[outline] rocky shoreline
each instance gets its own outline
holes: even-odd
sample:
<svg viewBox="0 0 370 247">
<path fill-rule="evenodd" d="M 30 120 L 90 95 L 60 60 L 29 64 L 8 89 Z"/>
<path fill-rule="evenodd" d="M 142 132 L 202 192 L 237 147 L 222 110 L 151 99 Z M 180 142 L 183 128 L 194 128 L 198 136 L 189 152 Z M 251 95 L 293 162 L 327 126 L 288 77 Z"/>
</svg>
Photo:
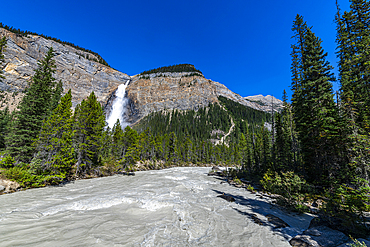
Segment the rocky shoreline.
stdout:
<svg viewBox="0 0 370 247">
<path fill-rule="evenodd" d="M 74 181 L 84 179 L 90 179 L 94 178 L 111 176 L 116 175 L 121 175 L 134 176 L 136 171 L 140 171 L 159 170 L 172 168 L 177 167 L 211 167 L 214 165 L 208 164 L 173 164 L 169 165 L 162 161 L 152 162 L 147 162 L 139 162 L 134 166 L 132 170 L 127 171 L 121 170 L 112 172 L 108 172 L 102 173 L 98 175 L 88 175 L 85 177 L 75 177 L 71 180 L 65 181 L 60 184 L 61 185 Z M 20 186 L 20 184 L 14 181 L 0 177 L 0 195 L 12 193 L 24 190 L 31 189 L 33 188 L 24 188 Z M 1 169 L 0 174 L 1 176 Z"/>
<path fill-rule="evenodd" d="M 21 189 L 21 187 L 17 182 L 6 179 L 0 179 L 0 195 L 3 194 L 12 193 L 17 191 Z"/>
<path fill-rule="evenodd" d="M 355 243 L 351 238 L 340 231 L 329 227 L 325 219 L 322 219 L 319 214 L 319 208 L 308 205 L 310 209 L 310 213 L 315 217 L 311 221 L 309 227 L 300 234 L 293 237 L 289 242 L 291 246 L 298 247 L 345 247 L 350 246 Z M 241 179 L 240 182 L 236 182 L 226 175 L 226 173 L 218 167 L 214 166 L 207 176 L 216 176 L 225 180 L 220 183 L 227 183 L 232 186 L 245 189 L 252 193 L 256 193 L 259 198 L 266 198 L 275 199 L 279 197 L 279 195 L 272 195 L 264 193 L 261 190 L 257 185 L 252 186 L 251 182 Z M 282 228 L 289 227 L 288 224 L 279 218 L 273 215 L 266 215 L 266 218 L 277 228 Z M 370 235 L 367 239 L 360 238 L 356 240 L 367 245 L 370 246 Z M 235 200 L 232 196 L 226 195 L 221 195 L 220 197 L 230 202 L 234 202 Z M 263 225 L 263 223 L 256 217 L 252 218 L 256 224 Z M 280 207 L 279 205 L 275 204 L 275 206 Z"/>
</svg>

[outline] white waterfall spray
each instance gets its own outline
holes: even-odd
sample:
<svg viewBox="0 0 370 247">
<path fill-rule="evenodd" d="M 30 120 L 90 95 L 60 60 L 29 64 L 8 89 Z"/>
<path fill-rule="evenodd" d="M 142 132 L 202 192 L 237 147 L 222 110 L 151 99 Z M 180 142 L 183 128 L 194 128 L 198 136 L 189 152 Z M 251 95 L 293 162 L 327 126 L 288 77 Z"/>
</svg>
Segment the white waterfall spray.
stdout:
<svg viewBox="0 0 370 247">
<path fill-rule="evenodd" d="M 124 119 L 123 117 L 126 111 L 126 106 L 129 100 L 125 97 L 126 93 L 126 88 L 130 82 L 129 79 L 126 83 L 119 85 L 115 93 L 116 98 L 114 100 L 112 105 L 112 109 L 108 118 L 107 119 L 108 126 L 112 129 L 117 120 L 118 119 L 119 119 L 121 127 L 124 129 L 128 124 Z"/>
</svg>

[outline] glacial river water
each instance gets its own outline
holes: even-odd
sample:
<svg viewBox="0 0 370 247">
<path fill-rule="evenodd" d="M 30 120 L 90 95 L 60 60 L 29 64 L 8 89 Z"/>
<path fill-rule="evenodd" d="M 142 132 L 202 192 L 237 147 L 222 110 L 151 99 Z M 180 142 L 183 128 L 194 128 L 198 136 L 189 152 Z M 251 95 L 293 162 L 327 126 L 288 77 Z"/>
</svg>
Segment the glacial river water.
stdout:
<svg viewBox="0 0 370 247">
<path fill-rule="evenodd" d="M 135 176 L 116 176 L 76 181 L 63 186 L 34 189 L 0 196 L 0 246 L 167 246 L 290 246 L 288 241 L 309 226 L 310 216 L 289 214 L 270 204 L 268 198 L 262 198 L 257 194 L 253 194 L 244 189 L 231 186 L 217 178 L 206 176 L 210 168 L 173 168 L 165 170 L 137 172 Z M 290 227 L 276 229 L 265 216 L 269 214 L 273 214 L 288 223 Z M 218 197 L 222 193 L 236 197 L 236 202 L 229 202 Z M 256 216 L 262 225 L 255 223 Z"/>
</svg>

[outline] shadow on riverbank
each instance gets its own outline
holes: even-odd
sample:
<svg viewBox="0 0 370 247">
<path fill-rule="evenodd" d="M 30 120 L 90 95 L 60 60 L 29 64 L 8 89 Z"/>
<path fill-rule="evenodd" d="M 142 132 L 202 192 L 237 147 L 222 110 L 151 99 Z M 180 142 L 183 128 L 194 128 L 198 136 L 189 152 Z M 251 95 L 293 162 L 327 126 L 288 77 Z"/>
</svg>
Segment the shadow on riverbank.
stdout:
<svg viewBox="0 0 370 247">
<path fill-rule="evenodd" d="M 254 223 L 262 227 L 268 227 L 277 234 L 281 235 L 283 237 L 288 241 L 308 228 L 310 223 L 314 216 L 309 214 L 300 214 L 289 212 L 276 205 L 271 204 L 270 199 L 266 199 L 260 193 L 252 193 L 246 190 L 244 196 L 240 195 L 232 194 L 217 190 L 213 190 L 216 194 L 234 198 L 235 206 L 231 205 L 232 209 Z"/>
</svg>

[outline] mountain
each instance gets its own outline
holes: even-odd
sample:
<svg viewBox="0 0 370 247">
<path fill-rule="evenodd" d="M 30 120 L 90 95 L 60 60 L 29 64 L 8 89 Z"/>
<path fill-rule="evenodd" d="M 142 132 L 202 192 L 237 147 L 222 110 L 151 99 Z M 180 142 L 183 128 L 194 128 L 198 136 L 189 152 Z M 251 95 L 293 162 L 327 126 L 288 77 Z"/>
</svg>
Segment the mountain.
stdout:
<svg viewBox="0 0 370 247">
<path fill-rule="evenodd" d="M 265 96 L 261 95 L 256 95 L 254 96 L 248 96 L 244 98 L 246 100 L 255 103 L 259 104 L 261 108 L 260 109 L 267 112 L 275 111 L 281 111 L 283 108 L 283 101 L 280 100 L 270 95 Z"/>
<path fill-rule="evenodd" d="M 126 90 L 129 101 L 127 117 L 130 123 L 133 123 L 153 112 L 169 109 L 190 110 L 195 110 L 207 106 L 211 103 L 219 102 L 218 97 L 222 96 L 250 108 L 266 112 L 271 112 L 271 102 L 274 102 L 274 111 L 281 111 L 283 102 L 271 96 L 253 98 L 249 97 L 244 98 L 230 90 L 222 84 L 205 78 L 202 74 L 191 72 L 158 72 L 144 75 L 139 75 L 132 77 L 131 81 Z M 113 96 L 106 106 L 109 106 L 114 98 Z"/>
<path fill-rule="evenodd" d="M 89 95 L 91 91 L 94 91 L 98 99 L 105 108 L 108 116 L 111 109 L 111 105 L 115 98 L 115 92 L 119 85 L 130 81 L 126 90 L 128 101 L 126 115 L 129 123 L 133 124 L 144 117 L 153 112 L 170 109 L 189 110 L 196 110 L 218 101 L 218 97 L 222 96 L 254 109 L 267 112 L 272 110 L 268 104 L 269 98 L 265 100 L 254 100 L 249 97 L 245 98 L 233 92 L 222 84 L 205 78 L 202 73 L 191 65 L 177 65 L 146 71 L 139 75 L 131 76 L 111 68 L 99 62 L 103 59 L 95 53 L 55 39 L 28 33 L 16 33 L 0 27 L 0 37 L 7 36 L 7 45 L 5 53 L 4 75 L 6 79 L 0 83 L 0 88 L 3 92 L 3 102 L 14 107 L 23 95 L 22 93 L 29 83 L 37 66 L 37 61 L 43 58 L 50 47 L 55 50 L 56 71 L 53 77 L 63 82 L 64 92 L 72 90 L 72 102 L 74 107 Z M 274 103 L 279 101 L 275 98 Z"/>
<path fill-rule="evenodd" d="M 6 36 L 7 40 L 7 46 L 4 54 L 5 58 L 4 75 L 6 79 L 0 84 L 0 91 L 22 92 L 27 87 L 37 67 L 37 61 L 42 59 L 51 46 L 55 52 L 56 70 L 55 77 L 58 81 L 62 80 L 64 87 L 64 93 L 71 89 L 73 97 L 72 101 L 74 107 L 91 93 L 89 92 L 94 91 L 100 103 L 105 103 L 113 90 L 119 85 L 130 79 L 128 75 L 97 62 L 99 58 L 96 55 L 56 41 L 32 34 L 22 35 L 11 32 L 3 28 L 0 28 L 0 37 Z"/>
</svg>

